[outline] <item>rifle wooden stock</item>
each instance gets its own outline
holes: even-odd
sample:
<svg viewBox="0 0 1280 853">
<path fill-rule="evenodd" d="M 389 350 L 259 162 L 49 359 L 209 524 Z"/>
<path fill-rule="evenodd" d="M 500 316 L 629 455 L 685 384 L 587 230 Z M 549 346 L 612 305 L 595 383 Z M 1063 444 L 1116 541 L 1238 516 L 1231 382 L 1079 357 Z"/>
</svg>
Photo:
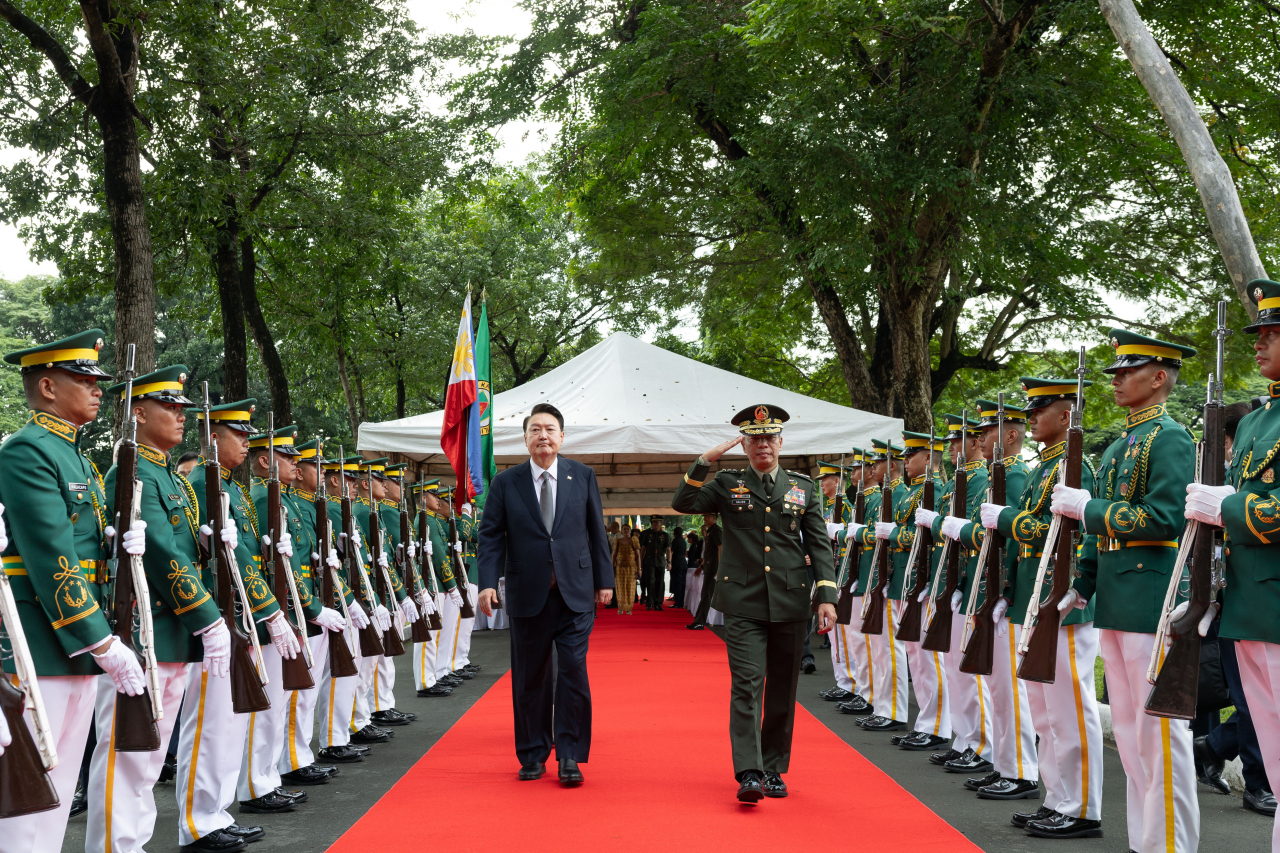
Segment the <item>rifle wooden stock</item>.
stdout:
<svg viewBox="0 0 1280 853">
<path fill-rule="evenodd" d="M 267 504 L 269 544 L 265 562 L 272 580 L 273 593 L 286 617 L 285 621 L 299 643 L 300 647 L 308 644 L 308 638 L 286 614 L 292 604 L 292 598 L 285 572 L 292 572 L 290 560 L 282 557 L 275 548 L 284 533 L 280 481 L 273 477 L 267 480 Z M 294 659 L 281 659 L 282 688 L 287 691 L 311 689 L 315 684 L 305 657 L 300 651 Z"/>
<path fill-rule="evenodd" d="M 23 691 L 11 684 L 8 678 L 0 678 L 0 709 L 3 713 L 13 740 L 0 757 L 0 818 L 8 818 L 58 808 L 59 799 L 43 764 L 39 750 L 24 718 L 25 697 Z"/>
<path fill-rule="evenodd" d="M 846 564 L 848 568 L 848 574 L 839 590 L 837 606 L 837 623 L 844 625 L 851 624 L 853 612 L 853 589 L 857 582 L 862 548 L 860 544 L 853 544 L 846 535 Z M 866 515 L 865 496 L 860 488 L 854 503 L 853 519 L 855 523 L 864 524 Z"/>
<path fill-rule="evenodd" d="M 353 590 L 357 590 L 357 599 L 363 598 L 367 608 L 368 624 L 358 632 L 361 657 L 382 656 L 385 652 L 375 621 L 374 609 L 377 605 L 377 599 L 373 589 L 368 586 L 360 561 L 359 552 L 355 545 L 355 526 L 350 498 L 344 495 L 341 499 L 341 520 L 343 532 L 346 536 L 343 557 L 347 567 L 347 574 Z"/>
<path fill-rule="evenodd" d="M 923 650 L 945 653 L 950 653 L 954 614 L 951 608 L 951 600 L 958 588 L 962 568 L 960 563 L 963 551 L 958 542 L 944 539 L 945 544 L 943 557 L 945 561 L 943 589 L 933 597 L 934 615 L 924 634 L 921 646 Z M 967 509 L 967 490 L 968 474 L 963 470 L 963 466 L 958 466 L 955 473 L 955 483 L 953 489 L 953 511 L 964 514 Z"/>
<path fill-rule="evenodd" d="M 985 580 L 985 593 L 983 602 L 974 615 L 973 632 L 963 651 L 963 656 L 959 666 L 960 671 L 970 674 L 990 675 L 993 671 L 994 659 L 995 625 L 991 616 L 1003 590 L 1004 536 L 995 528 L 986 531 L 986 537 L 992 537 L 987 553 L 981 580 Z M 1003 459 L 995 459 L 990 466 L 991 490 L 991 503 L 1002 504 L 1006 503 L 1006 492 L 1005 465 Z M 975 578 L 973 582 L 977 584 L 981 579 Z"/>
<path fill-rule="evenodd" d="M 328 512 L 328 500 L 323 492 L 318 493 L 314 503 L 316 515 L 316 534 L 317 550 L 320 555 L 321 591 L 323 605 L 337 612 L 342 612 L 343 607 L 339 597 L 341 593 L 334 581 L 334 572 L 327 563 L 328 553 L 333 541 L 332 527 Z M 332 678 L 348 677 L 358 675 L 358 668 L 346 639 L 345 632 L 326 631 L 328 638 L 329 666 Z"/>
<path fill-rule="evenodd" d="M 429 522 L 427 512 L 420 508 L 418 516 L 418 537 L 424 554 L 430 540 Z M 433 556 L 428 554 L 423 569 L 424 585 L 428 594 L 434 598 L 435 594 L 434 560 Z M 435 631 L 442 631 L 443 623 L 438 608 L 428 618 L 430 630 Z"/>
<path fill-rule="evenodd" d="M 933 549 L 932 533 L 930 529 L 916 525 L 916 536 L 919 540 L 917 547 L 914 583 L 908 593 L 905 610 L 900 620 L 895 639 L 905 642 L 916 642 L 920 640 L 923 603 L 920 599 L 930 581 L 930 559 Z M 935 485 L 930 471 L 922 488 L 920 505 L 926 509 L 933 510 L 935 501 Z M 915 518 L 909 518 L 906 523 L 915 525 Z"/>
<path fill-rule="evenodd" d="M 884 539 L 876 550 L 875 581 L 864 595 L 869 597 L 869 601 L 864 602 L 865 615 L 862 622 L 861 634 L 882 634 L 884 626 L 885 594 L 891 579 L 890 555 L 888 542 Z M 880 521 L 887 522 L 892 520 L 892 488 L 890 482 L 891 464 L 885 473 L 881 491 L 882 498 L 880 516 Z"/>
</svg>

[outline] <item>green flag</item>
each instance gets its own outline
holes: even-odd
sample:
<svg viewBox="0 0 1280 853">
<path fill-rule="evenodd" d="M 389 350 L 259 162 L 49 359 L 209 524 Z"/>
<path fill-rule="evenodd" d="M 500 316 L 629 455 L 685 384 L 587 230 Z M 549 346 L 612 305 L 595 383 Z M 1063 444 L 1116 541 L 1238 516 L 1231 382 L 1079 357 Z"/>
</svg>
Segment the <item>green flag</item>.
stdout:
<svg viewBox="0 0 1280 853">
<path fill-rule="evenodd" d="M 492 427 L 493 423 L 490 344 L 490 336 L 487 315 L 487 303 L 483 302 L 474 344 L 475 350 L 475 373 L 477 381 L 477 400 L 480 419 L 481 453 L 481 471 L 484 483 L 484 492 L 477 501 L 482 507 L 489 490 L 489 485 L 496 473 L 496 464 L 494 460 Z"/>
</svg>

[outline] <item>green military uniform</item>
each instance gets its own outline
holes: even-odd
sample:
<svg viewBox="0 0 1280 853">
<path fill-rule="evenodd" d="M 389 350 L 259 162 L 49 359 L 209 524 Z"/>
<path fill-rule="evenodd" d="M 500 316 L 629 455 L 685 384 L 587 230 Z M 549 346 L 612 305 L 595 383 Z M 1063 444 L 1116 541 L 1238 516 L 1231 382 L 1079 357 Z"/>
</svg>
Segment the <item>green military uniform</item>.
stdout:
<svg viewBox="0 0 1280 853">
<path fill-rule="evenodd" d="M 430 587 L 434 593 L 441 593 L 456 588 L 456 582 L 452 573 L 452 563 L 447 546 L 447 523 L 442 516 L 420 505 L 418 512 L 420 518 L 425 515 L 425 525 L 431 546 L 430 563 L 432 569 Z M 438 489 L 439 479 L 434 479 L 414 484 L 412 491 L 417 494 L 425 492 L 435 493 Z M 427 565 L 427 557 L 423 555 L 423 565 Z"/>
<path fill-rule="evenodd" d="M 980 457 L 975 459 L 967 459 L 957 475 L 963 473 L 966 478 L 966 506 L 958 509 L 964 513 L 960 516 L 974 522 L 981 520 L 979 513 L 981 503 L 985 501 L 988 481 L 988 472 L 985 460 Z M 982 529 L 980 523 L 966 525 L 957 541 L 964 558 L 961 562 L 961 576 L 958 580 L 957 590 L 962 593 L 962 603 L 967 602 L 971 580 L 978 575 L 978 559 Z M 935 542 L 946 544 L 941 528 L 947 513 L 939 509 L 939 515 L 931 527 Z M 960 415 L 946 414 L 949 429 L 948 438 L 953 439 L 959 436 L 961 428 Z M 966 419 L 963 428 L 968 437 L 980 435 L 981 430 L 977 421 Z M 950 511 L 951 497 L 955 490 L 954 476 L 945 489 L 947 511 Z M 979 606 L 983 595 L 980 591 L 978 602 Z"/>
<path fill-rule="evenodd" d="M 373 578 L 367 571 L 368 562 L 361 560 L 365 573 L 356 572 L 355 578 L 351 576 L 351 562 L 344 558 L 341 562 L 339 576 L 353 593 L 353 600 L 358 601 L 367 614 L 371 615 L 378 602 L 374 589 L 367 589 L 363 580 L 367 577 L 372 584 Z M 355 455 L 323 464 L 326 472 L 342 471 L 344 480 L 353 480 L 358 477 L 363 457 Z M 358 535 L 363 539 L 360 553 L 363 558 L 367 542 L 365 525 L 361 523 L 362 507 L 359 497 L 354 494 L 355 484 L 351 481 L 347 486 L 353 522 Z M 335 537 L 341 542 L 342 526 L 342 500 L 341 489 L 337 495 L 330 489 L 327 499 L 330 518 Z M 367 519 L 368 506 L 366 502 L 363 513 Z"/>
<path fill-rule="evenodd" d="M 709 477 L 710 466 L 701 459 L 695 462 L 675 493 L 672 508 L 684 514 L 718 513 L 726 522 L 713 606 L 725 615 L 725 634 L 732 679 L 731 730 L 735 774 L 745 782 L 747 772 L 783 773 L 788 769 L 800 659 L 809 620 L 811 595 L 818 603 L 835 605 L 836 591 L 833 562 L 822 514 L 818 488 L 808 476 L 778 468 L 768 475 L 770 486 L 753 467 L 742 471 L 722 470 Z M 732 420 L 744 435 L 778 434 L 789 416 L 775 406 L 759 405 L 743 410 Z M 766 678 L 770 686 L 761 707 Z M 817 581 L 811 589 L 810 570 Z"/>
<path fill-rule="evenodd" d="M 647 604 L 650 609 L 657 609 L 663 605 L 665 597 L 665 577 L 667 566 L 667 550 L 671 547 L 672 537 L 666 530 L 657 531 L 652 525 L 639 533 L 638 538 L 643 555 L 641 568 L 643 572 L 643 587 Z"/>
</svg>

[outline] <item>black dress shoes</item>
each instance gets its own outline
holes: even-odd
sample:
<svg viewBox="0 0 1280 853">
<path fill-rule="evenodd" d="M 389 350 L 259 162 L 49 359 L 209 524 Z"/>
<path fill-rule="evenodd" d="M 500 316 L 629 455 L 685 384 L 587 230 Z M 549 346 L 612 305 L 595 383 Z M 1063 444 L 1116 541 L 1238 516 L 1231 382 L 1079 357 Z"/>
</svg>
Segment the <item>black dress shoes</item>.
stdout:
<svg viewBox="0 0 1280 853">
<path fill-rule="evenodd" d="M 363 761 L 363 753 L 349 746 L 324 747 L 318 751 L 317 756 L 326 761 L 330 761 L 338 763 L 351 763 Z"/>
<path fill-rule="evenodd" d="M 949 762 L 960 758 L 963 754 L 953 748 L 944 752 L 934 753 L 930 755 L 928 759 L 930 763 L 938 766 L 942 766 Z"/>
<path fill-rule="evenodd" d="M 351 735 L 350 739 L 352 743 L 363 744 L 384 743 L 390 739 L 390 734 L 370 724 Z"/>
<path fill-rule="evenodd" d="M 811 655 L 806 655 L 802 657 L 801 666 L 802 671 L 806 674 L 812 674 L 816 672 L 816 665 L 814 657 Z"/>
<path fill-rule="evenodd" d="M 561 758 L 558 762 L 559 766 L 558 771 L 558 779 L 562 786 L 571 787 L 575 787 L 582 784 L 584 779 L 582 774 L 575 759 L 569 758 Z"/>
<path fill-rule="evenodd" d="M 958 758 L 945 762 L 943 766 L 948 772 L 959 773 L 981 773 L 991 770 L 993 766 L 989 761 L 977 755 L 973 748 L 968 748 Z"/>
<path fill-rule="evenodd" d="M 291 800 L 296 804 L 301 804 L 307 802 L 309 798 L 308 793 L 301 791 L 291 791 L 281 787 L 277 787 L 274 791 L 274 793 Z"/>
<path fill-rule="evenodd" d="M 828 690 L 823 691 L 819 694 L 821 698 L 827 701 L 844 702 L 852 699 L 855 694 L 840 687 L 834 687 Z"/>
<path fill-rule="evenodd" d="M 454 690 L 450 687 L 441 683 L 435 683 L 432 687 L 419 690 L 415 693 L 419 698 L 440 697 L 449 696 Z"/>
<path fill-rule="evenodd" d="M 455 670 L 450 673 L 451 676 L 467 681 L 474 679 L 475 673 L 467 671 L 464 669 L 458 669 L 460 670 Z"/>
<path fill-rule="evenodd" d="M 294 810 L 296 804 L 293 798 L 282 796 L 275 791 L 271 791 L 261 797 L 239 802 L 240 813 L 259 813 L 268 814 L 286 812 Z"/>
<path fill-rule="evenodd" d="M 897 745 L 902 749 L 910 751 L 925 751 L 934 749 L 946 743 L 948 739 L 922 732 L 917 732 L 901 740 Z"/>
<path fill-rule="evenodd" d="M 162 783 L 173 780 L 176 776 L 177 767 L 176 764 L 176 756 L 167 753 L 160 773 L 157 782 Z"/>
<path fill-rule="evenodd" d="M 1001 800 L 1030 799 L 1039 799 L 1040 793 L 1037 782 L 1024 779 L 1012 780 L 1002 778 L 992 783 L 979 788 L 977 792 L 978 797 L 982 799 Z"/>
<path fill-rule="evenodd" d="M 857 716 L 866 716 L 873 713 L 873 706 L 859 695 L 855 694 L 850 700 L 838 703 L 836 707 L 842 713 Z"/>
<path fill-rule="evenodd" d="M 763 774 L 762 789 L 765 797 L 772 798 L 784 798 L 788 796 L 787 786 L 779 774 L 772 771 L 767 771 Z"/>
<path fill-rule="evenodd" d="M 282 782 L 294 785 L 316 785 L 327 784 L 334 773 L 323 770 L 314 765 L 310 765 L 299 769 L 281 774 Z"/>
<path fill-rule="evenodd" d="M 482 668 L 481 666 L 473 663 L 468 663 L 462 668 L 465 670 L 474 673 L 478 673 Z"/>
<path fill-rule="evenodd" d="M 87 793 L 84 787 L 78 783 L 72 798 L 69 816 L 74 817 L 87 811 Z"/>
<path fill-rule="evenodd" d="M 1247 809 L 1269 817 L 1275 817 L 1277 809 L 1277 801 L 1274 795 L 1268 790 L 1262 789 L 1255 791 L 1245 791 L 1243 799 L 1243 807 Z"/>
<path fill-rule="evenodd" d="M 991 772 L 979 777 L 971 777 L 965 780 L 963 787 L 968 790 L 975 791 L 1000 781 L 1002 777 L 997 771 L 992 770 Z"/>
<path fill-rule="evenodd" d="M 234 823 L 222 830 L 239 838 L 247 843 L 251 843 L 259 841 L 266 836 L 265 830 L 259 826 L 242 826 Z"/>
<path fill-rule="evenodd" d="M 704 630 L 705 626 L 704 624 L 696 623 L 691 623 L 687 625 L 686 624 L 686 628 L 692 630 Z"/>
<path fill-rule="evenodd" d="M 389 711 L 409 721 L 413 721 L 417 719 L 417 714 L 410 712 L 405 712 L 393 707 Z"/>
<path fill-rule="evenodd" d="M 205 835 L 194 842 L 181 848 L 184 853 L 234 853 L 245 850 L 248 845 L 243 839 L 224 829 L 219 829 Z"/>
<path fill-rule="evenodd" d="M 437 684 L 442 684 L 451 688 L 456 687 L 462 684 L 464 680 L 460 677 L 451 674 L 447 674 L 437 680 Z"/>
<path fill-rule="evenodd" d="M 522 766 L 519 771 L 518 775 L 518 779 L 522 781 L 532 781 L 540 779 L 545 772 L 545 762 L 532 762 Z"/>
<path fill-rule="evenodd" d="M 874 723 L 869 720 L 862 722 L 862 729 L 869 731 L 874 731 L 885 732 L 903 730 L 908 726 L 906 722 L 881 717 Z"/>
<path fill-rule="evenodd" d="M 737 801 L 753 805 L 759 802 L 764 796 L 762 775 L 759 771 L 749 770 L 741 772 L 738 780 L 740 784 L 737 794 Z"/>
<path fill-rule="evenodd" d="M 390 711 L 379 711 L 370 715 L 371 720 L 379 726 L 407 726 L 410 721 Z"/>
<path fill-rule="evenodd" d="M 869 724 L 878 724 L 888 719 L 877 714 L 873 714 L 862 719 L 855 720 L 855 726 L 864 727 Z"/>
<path fill-rule="evenodd" d="M 1015 813 L 1011 818 L 1012 825 L 1021 828 L 1025 828 L 1030 821 L 1041 821 L 1046 820 L 1058 814 L 1056 811 L 1046 806 L 1041 806 L 1036 812 L 1030 813 Z"/>
<path fill-rule="evenodd" d="M 1222 794 L 1230 794 L 1230 787 L 1221 774 L 1225 768 L 1225 763 L 1214 751 L 1207 741 L 1207 735 L 1193 739 L 1193 755 L 1197 765 L 1199 780 Z"/>
<path fill-rule="evenodd" d="M 1028 834 L 1036 837 L 1049 838 L 1099 838 L 1104 835 L 1100 821 L 1083 819 L 1060 814 L 1053 814 L 1049 819 L 1029 821 L 1024 828 Z"/>
</svg>

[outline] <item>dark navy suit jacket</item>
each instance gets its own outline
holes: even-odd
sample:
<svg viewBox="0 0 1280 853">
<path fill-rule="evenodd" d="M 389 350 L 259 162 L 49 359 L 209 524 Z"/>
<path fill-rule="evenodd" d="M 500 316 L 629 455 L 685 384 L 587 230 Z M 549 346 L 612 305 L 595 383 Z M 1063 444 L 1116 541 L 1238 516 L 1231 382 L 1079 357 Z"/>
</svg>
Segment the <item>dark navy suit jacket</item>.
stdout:
<svg viewBox="0 0 1280 853">
<path fill-rule="evenodd" d="M 490 484 L 481 519 L 478 543 L 479 588 L 497 588 L 500 573 L 504 568 L 506 581 L 504 607 L 510 617 L 532 617 L 542 612 L 550 587 L 553 566 L 558 587 L 567 606 L 576 613 L 595 610 L 595 590 L 615 587 L 610 549 L 604 525 L 601 500 L 593 468 L 561 456 L 558 460 L 554 522 L 550 532 L 544 527 L 529 460 L 499 473 Z"/>
</svg>

